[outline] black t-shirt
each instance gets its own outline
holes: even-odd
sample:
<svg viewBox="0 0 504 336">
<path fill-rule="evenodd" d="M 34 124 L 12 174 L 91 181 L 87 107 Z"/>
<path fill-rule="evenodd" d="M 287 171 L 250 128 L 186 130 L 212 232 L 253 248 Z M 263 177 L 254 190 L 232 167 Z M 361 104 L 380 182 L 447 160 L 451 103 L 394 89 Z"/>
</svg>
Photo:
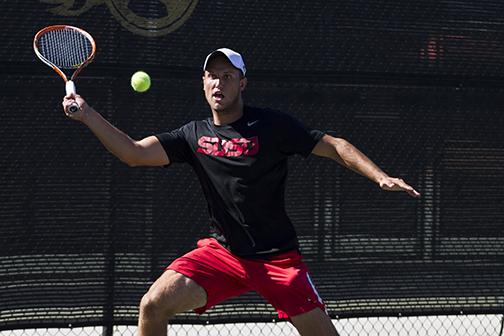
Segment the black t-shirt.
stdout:
<svg viewBox="0 0 504 336">
<path fill-rule="evenodd" d="M 320 131 L 308 129 L 290 115 L 276 111 L 245 106 L 243 116 L 238 120 L 230 124 L 221 126 L 214 125 L 212 118 L 199 121 L 193 121 L 173 131 L 156 135 L 163 147 L 171 163 L 178 162 L 185 162 L 190 164 L 197 174 L 206 198 L 214 237 L 234 254 L 243 257 L 254 257 L 258 258 L 298 248 L 297 237 L 293 226 L 285 211 L 284 194 L 287 175 L 287 157 L 296 153 L 307 157 L 324 134 Z"/>
</svg>

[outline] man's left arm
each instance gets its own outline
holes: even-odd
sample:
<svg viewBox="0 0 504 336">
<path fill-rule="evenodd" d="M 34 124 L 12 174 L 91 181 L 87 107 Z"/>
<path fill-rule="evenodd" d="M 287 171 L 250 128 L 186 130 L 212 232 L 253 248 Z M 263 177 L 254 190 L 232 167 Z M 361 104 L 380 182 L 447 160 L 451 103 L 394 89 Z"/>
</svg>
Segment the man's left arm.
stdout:
<svg viewBox="0 0 504 336">
<path fill-rule="evenodd" d="M 326 134 L 319 141 L 312 151 L 312 154 L 323 157 L 331 158 L 343 166 L 354 171 L 359 174 L 368 178 L 379 185 L 381 189 L 391 191 L 404 191 L 413 197 L 420 197 L 420 193 L 412 187 L 399 178 L 390 177 L 383 171 L 364 154 L 347 141 L 341 138 L 336 138 Z"/>
</svg>

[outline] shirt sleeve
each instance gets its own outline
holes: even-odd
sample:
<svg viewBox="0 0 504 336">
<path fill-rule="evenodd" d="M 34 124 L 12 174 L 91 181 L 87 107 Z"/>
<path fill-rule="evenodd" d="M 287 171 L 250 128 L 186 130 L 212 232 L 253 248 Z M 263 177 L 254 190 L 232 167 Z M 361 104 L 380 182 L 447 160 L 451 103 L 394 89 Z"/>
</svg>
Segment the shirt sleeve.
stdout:
<svg viewBox="0 0 504 336">
<path fill-rule="evenodd" d="M 309 156 L 316 145 L 324 135 L 324 133 L 318 130 L 310 129 L 293 117 L 287 114 L 281 113 L 278 127 L 281 135 L 280 144 L 280 150 L 287 155 L 299 154 L 305 157 Z"/>
<path fill-rule="evenodd" d="M 174 162 L 186 162 L 190 163 L 192 159 L 192 152 L 189 144 L 187 139 L 190 134 L 190 130 L 194 127 L 189 123 L 177 129 L 165 133 L 155 134 L 169 158 L 170 164 Z"/>
</svg>

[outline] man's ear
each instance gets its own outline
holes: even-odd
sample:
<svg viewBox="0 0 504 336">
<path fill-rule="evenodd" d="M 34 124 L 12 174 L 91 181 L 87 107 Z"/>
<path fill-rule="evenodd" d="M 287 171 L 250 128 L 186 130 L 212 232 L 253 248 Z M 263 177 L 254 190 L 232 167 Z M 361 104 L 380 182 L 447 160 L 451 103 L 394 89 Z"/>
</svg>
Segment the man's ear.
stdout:
<svg viewBox="0 0 504 336">
<path fill-rule="evenodd" d="M 246 77 L 242 77 L 240 80 L 240 90 L 243 91 L 244 91 L 247 85 L 247 79 Z"/>
</svg>

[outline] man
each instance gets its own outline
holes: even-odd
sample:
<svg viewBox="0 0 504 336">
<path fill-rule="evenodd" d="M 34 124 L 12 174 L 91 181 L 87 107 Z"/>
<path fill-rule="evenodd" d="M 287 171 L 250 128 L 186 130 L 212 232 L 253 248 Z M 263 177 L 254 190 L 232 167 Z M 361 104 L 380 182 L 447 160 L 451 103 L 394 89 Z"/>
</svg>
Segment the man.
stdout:
<svg viewBox="0 0 504 336">
<path fill-rule="evenodd" d="M 297 153 L 307 157 L 310 153 L 332 159 L 377 183 L 383 190 L 404 191 L 414 197 L 419 197 L 419 193 L 401 179 L 390 177 L 347 141 L 305 127 L 295 119 L 284 113 L 245 106 L 241 94 L 247 86 L 246 69 L 241 55 L 224 47 L 209 54 L 204 62 L 203 89 L 213 117 L 204 120 L 191 122 L 174 131 L 147 137 L 139 141 L 133 140 L 105 120 L 78 95 L 66 96 L 63 102 L 64 110 L 75 101 L 82 107 L 79 111 L 68 116 L 87 125 L 111 153 L 130 166 L 166 166 L 174 162 L 185 162 L 191 165 L 199 178 L 207 201 L 212 227 L 215 232 L 213 237 L 199 240 L 196 249 L 175 260 L 153 284 L 141 300 L 138 328 L 140 336 L 153 336 L 166 335 L 168 320 L 177 313 L 193 310 L 200 313 L 226 299 L 254 289 L 273 305 L 281 318 L 288 318 L 301 335 L 338 335 L 311 280 L 298 250 L 298 244 L 294 227 L 285 213 L 284 196 L 288 156 Z"/>
</svg>

